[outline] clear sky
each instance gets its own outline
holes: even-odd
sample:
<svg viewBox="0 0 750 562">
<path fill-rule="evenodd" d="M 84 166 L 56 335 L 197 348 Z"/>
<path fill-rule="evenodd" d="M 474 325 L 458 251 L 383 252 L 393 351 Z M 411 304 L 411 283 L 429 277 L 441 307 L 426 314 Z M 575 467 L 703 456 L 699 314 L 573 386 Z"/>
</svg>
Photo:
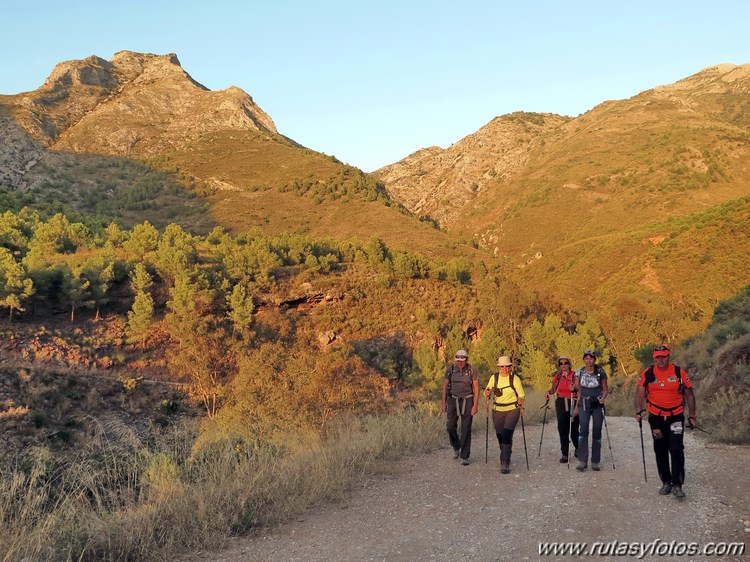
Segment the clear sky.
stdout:
<svg viewBox="0 0 750 562">
<path fill-rule="evenodd" d="M 176 53 L 184 69 L 197 81 L 214 91 L 234 85 L 244 89 L 271 116 L 280 132 L 302 144 L 367 171 L 398 161 L 419 148 L 436 145 L 446 148 L 497 116 L 519 110 L 578 116 L 605 100 L 624 99 L 659 85 L 669 84 L 718 63 L 750 64 L 750 2 L 718 0 L 537 1 L 317 0 L 211 0 L 100 2 L 68 0 L 10 2 L 0 10 L 0 94 L 11 94 L 38 88 L 57 62 L 96 55 L 109 60 L 120 49 L 157 54 Z"/>
</svg>

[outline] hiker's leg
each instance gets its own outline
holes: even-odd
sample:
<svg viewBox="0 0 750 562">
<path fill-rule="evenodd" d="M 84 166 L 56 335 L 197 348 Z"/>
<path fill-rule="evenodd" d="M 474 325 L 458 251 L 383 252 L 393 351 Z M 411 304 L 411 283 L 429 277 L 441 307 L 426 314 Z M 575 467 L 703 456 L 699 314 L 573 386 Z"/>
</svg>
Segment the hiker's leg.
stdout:
<svg viewBox="0 0 750 562">
<path fill-rule="evenodd" d="M 602 436 L 603 416 L 603 411 L 601 407 L 595 409 L 591 412 L 592 422 L 592 442 L 591 459 L 592 463 L 599 463 L 601 455 Z"/>
<path fill-rule="evenodd" d="M 665 422 L 662 417 L 651 414 L 649 417 L 649 423 L 652 433 L 656 464 L 660 478 L 663 483 L 672 484 L 672 478 L 669 459 L 669 424 Z"/>
<path fill-rule="evenodd" d="M 588 407 L 587 400 L 582 400 L 579 406 L 579 424 L 578 447 L 578 460 L 584 463 L 588 463 L 588 444 L 589 424 L 591 411 Z M 585 409 L 583 408 L 584 404 L 587 405 Z"/>
<path fill-rule="evenodd" d="M 505 413 L 503 412 L 493 411 L 492 416 L 493 424 L 501 451 L 502 451 L 502 442 L 503 444 L 502 435 L 502 430 L 503 432 Z"/>
<path fill-rule="evenodd" d="M 558 432 L 560 441 L 561 452 L 563 456 L 567 456 L 569 451 L 569 439 L 568 435 L 569 431 L 569 413 L 566 406 L 569 400 L 558 396 L 555 402 L 555 406 Z"/>
<path fill-rule="evenodd" d="M 504 421 L 503 436 L 503 444 L 507 446 L 507 460 L 510 461 L 510 457 L 512 450 L 513 434 L 516 426 L 520 418 L 520 407 L 506 413 Z"/>
<path fill-rule="evenodd" d="M 449 396 L 447 400 L 447 422 L 446 426 L 449 437 L 450 443 L 453 449 L 456 450 L 460 449 L 460 442 L 457 431 L 458 413 L 456 406 L 456 402 L 454 398 Z"/>
<path fill-rule="evenodd" d="M 574 416 L 571 422 L 570 437 L 571 440 L 574 445 L 575 452 L 576 456 L 578 451 L 579 431 L 579 416 Z"/>
<path fill-rule="evenodd" d="M 669 425 L 669 435 L 668 433 L 669 442 L 668 446 L 671 459 L 671 472 L 672 484 L 682 486 L 685 476 L 684 466 L 685 462 L 683 436 L 684 438 L 684 414 L 674 416 L 671 416 L 668 421 Z"/>
<path fill-rule="evenodd" d="M 471 442 L 471 433 L 473 416 L 470 414 L 473 406 L 473 397 L 464 399 L 463 404 L 463 412 L 461 416 L 460 445 L 460 457 L 467 460 L 470 456 Z"/>
</svg>

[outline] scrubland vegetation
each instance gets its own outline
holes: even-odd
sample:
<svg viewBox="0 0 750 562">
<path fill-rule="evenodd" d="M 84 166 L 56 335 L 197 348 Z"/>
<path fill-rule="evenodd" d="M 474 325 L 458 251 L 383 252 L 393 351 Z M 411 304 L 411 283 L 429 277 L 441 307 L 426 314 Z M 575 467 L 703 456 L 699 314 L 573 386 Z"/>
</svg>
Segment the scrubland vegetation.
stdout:
<svg viewBox="0 0 750 562">
<path fill-rule="evenodd" d="M 97 230 L 59 214 L 46 218 L 24 209 L 0 215 L 0 305 L 6 313 L 3 328 L 8 350 L 32 353 L 39 341 L 57 349 L 46 372 L 27 368 L 18 385 L 33 388 L 24 404 L 5 404 L 4 419 L 25 419 L 26 436 L 3 454 L 0 472 L 0 553 L 3 559 L 97 560 L 168 559 L 184 549 L 216 547 L 229 536 L 277 522 L 316 502 L 342 497 L 353 480 L 365 473 L 384 469 L 397 452 L 422 451 L 444 445 L 443 419 L 435 412 L 443 372 L 455 349 L 466 348 L 484 386 L 500 354 L 511 354 L 530 392 L 527 421 L 540 422 L 542 397 L 558 354 L 579 358 L 583 349 L 594 348 L 612 376 L 609 413 L 630 415 L 633 379 L 622 372 L 607 335 L 595 317 L 547 306 L 485 265 L 462 258 L 441 261 L 393 249 L 374 236 L 366 244 L 290 233 L 273 237 L 255 229 L 235 236 L 218 227 L 202 237 L 171 223 L 160 231 L 146 221 L 128 229 L 113 223 Z M 747 364 L 733 360 L 747 346 L 747 294 L 720 305 L 704 341 L 693 340 L 675 352 L 698 381 L 699 404 L 715 438 L 746 443 Z M 177 385 L 168 397 L 134 403 L 146 379 Z M 141 424 L 104 415 L 107 404 L 140 420 Z M 104 390 L 78 382 L 83 373 L 108 384 Z M 637 348 L 645 362 L 653 342 Z M 713 388 L 711 400 L 704 399 L 703 386 Z"/>
</svg>

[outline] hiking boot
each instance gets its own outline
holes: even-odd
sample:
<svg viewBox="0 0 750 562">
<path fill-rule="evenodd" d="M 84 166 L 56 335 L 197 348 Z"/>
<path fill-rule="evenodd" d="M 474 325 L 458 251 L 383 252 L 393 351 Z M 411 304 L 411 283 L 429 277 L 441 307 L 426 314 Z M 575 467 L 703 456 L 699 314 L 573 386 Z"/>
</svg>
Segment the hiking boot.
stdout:
<svg viewBox="0 0 750 562">
<path fill-rule="evenodd" d="M 510 472 L 509 463 L 501 463 L 501 468 L 500 470 L 501 474 L 509 474 Z"/>
<path fill-rule="evenodd" d="M 593 471 L 600 471 L 600 467 L 599 463 L 593 461 L 591 467 Z"/>
<path fill-rule="evenodd" d="M 568 456 L 566 455 L 564 455 L 560 458 L 559 463 L 568 463 Z"/>
<path fill-rule="evenodd" d="M 587 463 L 583 461 L 580 461 L 576 468 L 578 471 L 582 472 L 586 470 L 587 468 Z"/>
<path fill-rule="evenodd" d="M 664 483 L 662 487 L 659 490 L 659 495 L 668 495 L 672 492 L 672 488 L 671 484 L 667 483 Z"/>
<path fill-rule="evenodd" d="M 461 461 L 461 465 L 464 466 L 470 465 L 469 464 L 469 460 L 467 459 L 462 459 Z"/>
<path fill-rule="evenodd" d="M 682 499 L 686 497 L 686 495 L 681 486 L 677 485 L 679 486 L 675 486 L 672 488 L 672 492 L 675 497 L 675 498 Z"/>
<path fill-rule="evenodd" d="M 454 459 L 458 459 L 460 454 L 460 449 L 454 449 L 453 452 L 453 457 Z"/>
</svg>

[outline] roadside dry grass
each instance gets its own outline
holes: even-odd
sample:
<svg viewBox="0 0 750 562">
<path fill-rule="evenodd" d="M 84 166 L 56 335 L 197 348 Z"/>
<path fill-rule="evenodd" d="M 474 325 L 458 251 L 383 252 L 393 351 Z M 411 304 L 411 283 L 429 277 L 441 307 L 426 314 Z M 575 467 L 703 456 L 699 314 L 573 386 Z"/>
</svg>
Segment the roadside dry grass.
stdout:
<svg viewBox="0 0 750 562">
<path fill-rule="evenodd" d="M 250 443 L 237 439 L 218 440 L 197 450 L 193 447 L 198 428 L 184 425 L 141 441 L 125 427 L 103 429 L 92 437 L 87 447 L 63 460 L 42 448 L 26 451 L 0 468 L 0 561 L 29 560 L 166 560 L 190 549 L 219 547 L 231 536 L 280 522 L 316 503 L 343 497 L 355 477 L 385 469 L 387 462 L 407 453 L 432 450 L 442 444 L 444 433 L 442 418 L 422 409 L 414 409 L 396 415 L 366 419 L 342 418 L 320 436 L 295 447 Z M 117 443 L 109 438 L 119 430 Z"/>
</svg>

